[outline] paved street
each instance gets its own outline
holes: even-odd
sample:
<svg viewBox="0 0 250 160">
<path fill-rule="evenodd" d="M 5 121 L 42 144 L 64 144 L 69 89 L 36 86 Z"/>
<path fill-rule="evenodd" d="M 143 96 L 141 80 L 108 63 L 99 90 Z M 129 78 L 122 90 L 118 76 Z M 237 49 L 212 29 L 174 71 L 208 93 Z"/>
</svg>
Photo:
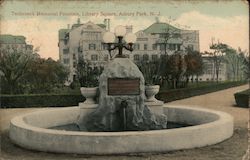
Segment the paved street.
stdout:
<svg viewBox="0 0 250 160">
<path fill-rule="evenodd" d="M 57 154 L 41 152 L 27 150 L 16 146 L 11 143 L 8 137 L 8 129 L 9 123 L 11 118 L 18 115 L 43 109 L 49 109 L 47 108 L 17 109 L 0 109 L 1 141 L 1 150 L 0 159 L 21 160 L 42 160 L 44 159 L 49 160 L 56 159 L 60 160 L 77 159 L 97 159 L 124 160 L 128 159 L 135 160 L 133 159 L 154 160 L 211 160 L 240 160 L 246 150 L 247 146 L 247 124 L 249 116 L 247 108 L 241 108 L 235 107 L 235 103 L 233 95 L 235 93 L 247 89 L 248 85 L 237 87 L 216 92 L 194 97 L 176 101 L 170 103 L 168 104 L 181 105 L 186 105 L 188 106 L 205 108 L 217 110 L 229 113 L 234 117 L 235 123 L 235 128 L 233 137 L 223 142 L 216 145 L 209 146 L 196 149 L 184 150 L 171 152 L 158 154 L 148 154 L 130 155 L 126 156 L 122 155 L 110 156 L 92 156 L 86 155 L 64 154 Z M 162 143 L 168 143 L 167 141 Z"/>
</svg>

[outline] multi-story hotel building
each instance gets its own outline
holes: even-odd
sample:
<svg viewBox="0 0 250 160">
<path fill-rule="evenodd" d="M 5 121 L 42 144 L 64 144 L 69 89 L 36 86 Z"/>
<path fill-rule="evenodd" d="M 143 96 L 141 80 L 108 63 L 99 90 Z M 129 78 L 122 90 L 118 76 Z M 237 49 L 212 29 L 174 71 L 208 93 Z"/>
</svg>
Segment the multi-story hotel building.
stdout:
<svg viewBox="0 0 250 160">
<path fill-rule="evenodd" d="M 103 24 L 94 24 L 93 22 L 89 22 L 81 24 L 79 18 L 77 23 L 73 24 L 71 28 L 63 29 L 59 29 L 59 41 L 58 45 L 59 49 L 59 57 L 61 62 L 70 69 L 69 83 L 70 81 L 71 83 L 74 77 L 77 61 L 80 55 L 84 57 L 84 59 L 90 62 L 92 66 L 104 66 L 110 57 L 105 45 L 102 40 L 102 34 L 109 30 L 109 23 Z M 179 29 L 166 23 L 156 22 L 148 27 L 135 33 L 137 37 L 136 43 L 133 46 L 134 50 L 132 54 L 128 51 L 123 51 L 129 58 L 135 62 L 140 61 L 148 61 L 153 60 L 159 58 L 162 54 L 166 54 L 171 55 L 176 51 L 183 50 L 188 47 L 194 50 L 199 51 L 199 30 L 185 30 Z M 214 79 L 213 74 L 205 70 L 205 74 L 199 77 L 199 80 L 205 81 Z M 127 32 L 133 32 L 133 26 L 126 26 Z M 209 58 L 204 58 L 205 63 L 210 63 Z M 226 80 L 225 76 L 219 80 Z M 116 50 L 111 53 L 116 55 Z M 222 75 L 226 75 L 224 71 Z M 222 74 L 222 70 L 220 73 Z"/>
</svg>

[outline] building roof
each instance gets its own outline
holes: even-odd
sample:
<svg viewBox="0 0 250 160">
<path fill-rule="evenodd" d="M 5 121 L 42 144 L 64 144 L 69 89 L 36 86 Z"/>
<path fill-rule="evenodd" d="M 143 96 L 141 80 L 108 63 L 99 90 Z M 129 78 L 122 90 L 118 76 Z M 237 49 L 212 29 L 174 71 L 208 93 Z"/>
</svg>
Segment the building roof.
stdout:
<svg viewBox="0 0 250 160">
<path fill-rule="evenodd" d="M 72 29 L 76 28 L 84 24 L 79 24 L 81 23 L 77 24 L 73 24 L 71 28 Z"/>
<path fill-rule="evenodd" d="M 174 31 L 177 32 L 181 30 L 171 25 L 166 23 L 157 22 L 155 23 L 154 23 L 144 30 L 145 33 L 151 33 L 149 34 L 156 33 L 166 33 L 166 30 Z"/>
<path fill-rule="evenodd" d="M 59 40 L 65 39 L 65 37 L 66 33 L 67 33 L 71 30 L 69 29 L 60 29 L 59 32 Z"/>
<path fill-rule="evenodd" d="M 26 44 L 25 39 L 27 39 L 23 36 L 18 36 L 7 34 L 5 35 L 0 35 L 0 43 L 5 44 Z"/>
<path fill-rule="evenodd" d="M 170 44 L 182 44 L 183 42 L 184 41 L 180 38 L 172 38 L 168 39 L 167 43 Z M 158 42 L 156 43 L 164 43 L 166 42 L 162 39 L 160 39 L 156 41 Z"/>
<path fill-rule="evenodd" d="M 99 26 L 104 29 L 106 28 L 106 25 L 104 24 L 96 24 Z"/>
</svg>

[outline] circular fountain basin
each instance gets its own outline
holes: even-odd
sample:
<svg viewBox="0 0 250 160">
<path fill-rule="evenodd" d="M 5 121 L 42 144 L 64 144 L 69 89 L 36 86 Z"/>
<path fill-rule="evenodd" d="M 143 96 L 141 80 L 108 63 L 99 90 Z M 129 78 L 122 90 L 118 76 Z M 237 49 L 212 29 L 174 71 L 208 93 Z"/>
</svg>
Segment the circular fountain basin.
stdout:
<svg viewBox="0 0 250 160">
<path fill-rule="evenodd" d="M 79 116 L 80 111 L 79 107 L 68 107 L 60 109 L 53 109 L 45 111 L 41 111 L 27 114 L 13 118 L 10 125 L 10 131 L 9 135 L 12 142 L 24 148 L 48 152 L 84 154 L 93 154 L 97 155 L 106 154 L 123 154 L 132 153 L 155 152 L 161 152 L 184 149 L 201 147 L 218 143 L 232 136 L 233 134 L 233 117 L 226 113 L 205 109 L 187 107 L 183 106 L 171 106 L 165 104 L 163 108 L 164 114 L 168 115 L 168 121 L 182 124 L 193 125 L 188 127 L 170 129 L 146 131 L 105 132 L 91 132 L 73 131 L 49 129 L 57 126 L 61 126 L 76 123 Z"/>
</svg>

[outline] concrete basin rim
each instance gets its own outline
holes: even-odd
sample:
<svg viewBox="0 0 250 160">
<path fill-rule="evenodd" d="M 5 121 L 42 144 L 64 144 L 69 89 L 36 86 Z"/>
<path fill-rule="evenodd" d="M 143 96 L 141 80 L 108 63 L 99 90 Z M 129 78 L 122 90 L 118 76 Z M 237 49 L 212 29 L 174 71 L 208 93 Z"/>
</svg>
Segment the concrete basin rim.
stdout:
<svg viewBox="0 0 250 160">
<path fill-rule="evenodd" d="M 33 126 L 25 122 L 24 119 L 26 116 L 33 115 L 34 113 L 38 114 L 39 112 L 44 113 L 48 112 L 49 111 L 38 111 L 30 113 L 15 117 L 11 120 L 11 125 L 17 127 L 35 132 L 43 133 L 48 134 L 69 135 L 82 136 L 98 137 L 99 136 L 131 136 L 142 135 L 146 136 L 147 135 L 168 134 L 175 133 L 181 131 L 190 131 L 199 129 L 212 128 L 219 125 L 222 125 L 231 121 L 233 121 L 233 117 L 232 116 L 228 114 L 223 112 L 206 109 L 194 108 L 183 106 L 174 106 L 168 105 L 167 107 L 165 103 L 164 108 L 168 108 L 168 106 L 170 110 L 171 108 L 184 109 L 196 111 L 201 111 L 210 113 L 218 115 L 219 117 L 217 120 L 210 122 L 198 125 L 180 128 L 170 129 L 157 130 L 143 131 L 136 131 L 116 132 L 90 132 L 74 131 L 70 131 L 51 129 L 44 128 Z M 66 107 L 61 109 L 66 110 L 70 109 L 75 110 L 80 109 L 77 107 Z M 58 111 L 58 109 L 50 109 L 49 112 Z"/>
</svg>

